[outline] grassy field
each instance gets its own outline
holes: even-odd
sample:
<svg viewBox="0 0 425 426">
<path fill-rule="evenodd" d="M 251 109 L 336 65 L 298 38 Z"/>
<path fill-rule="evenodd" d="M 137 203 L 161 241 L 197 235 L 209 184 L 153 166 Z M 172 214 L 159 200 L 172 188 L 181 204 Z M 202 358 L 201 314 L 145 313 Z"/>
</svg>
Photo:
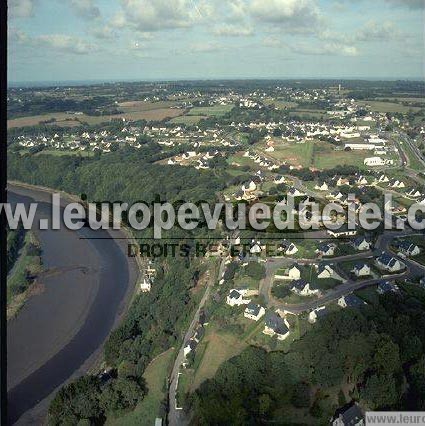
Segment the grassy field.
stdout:
<svg viewBox="0 0 425 426">
<path fill-rule="evenodd" d="M 400 142 L 401 147 L 403 151 L 408 158 L 409 162 L 409 167 L 414 170 L 421 172 L 425 171 L 424 170 L 424 166 L 419 160 L 416 155 L 407 143 L 403 142 Z"/>
<path fill-rule="evenodd" d="M 218 116 L 216 117 L 222 116 L 228 112 L 233 108 L 233 105 L 213 105 L 215 106 L 201 107 L 195 107 L 191 109 L 187 115 L 192 116 Z"/>
<path fill-rule="evenodd" d="M 275 145 L 274 151 L 270 153 L 264 152 L 265 146 L 262 149 L 262 154 L 266 155 L 279 161 L 287 163 L 294 166 L 310 167 L 312 164 L 313 152 L 314 146 L 313 142 L 307 142 L 305 143 L 293 143 L 285 145 Z"/>
<path fill-rule="evenodd" d="M 86 157 L 90 157 L 94 156 L 95 153 L 92 151 L 69 150 L 53 150 L 55 149 L 49 150 L 48 149 L 39 152 L 34 155 L 36 156 L 43 155 L 64 156 L 75 156 Z"/>
<path fill-rule="evenodd" d="M 416 107 L 407 106 L 397 103 L 386 102 L 378 101 L 371 101 L 359 101 L 358 104 L 366 106 L 370 106 L 372 111 L 386 113 L 386 112 L 393 113 L 407 113 L 411 111 L 417 112 L 422 108 Z"/>
<path fill-rule="evenodd" d="M 170 123 L 177 124 L 191 125 L 196 124 L 201 120 L 205 118 L 206 118 L 206 116 L 196 115 L 182 115 L 169 120 Z"/>
<path fill-rule="evenodd" d="M 174 356 L 174 350 L 171 348 L 154 359 L 147 367 L 144 375 L 149 391 L 148 395 L 141 401 L 133 411 L 117 419 L 108 419 L 106 424 L 112 426 L 122 425 L 129 426 L 153 426 L 156 417 L 164 417 L 160 412 L 160 406 L 162 401 L 166 395 L 166 382 L 172 363 Z"/>
</svg>

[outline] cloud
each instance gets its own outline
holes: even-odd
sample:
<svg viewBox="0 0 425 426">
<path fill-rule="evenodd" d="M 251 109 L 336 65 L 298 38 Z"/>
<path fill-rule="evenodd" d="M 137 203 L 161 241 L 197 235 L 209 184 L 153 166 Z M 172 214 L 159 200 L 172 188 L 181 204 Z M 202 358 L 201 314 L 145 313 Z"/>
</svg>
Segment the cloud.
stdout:
<svg viewBox="0 0 425 426">
<path fill-rule="evenodd" d="M 146 32 L 157 31 L 167 29 L 173 29 L 189 27 L 200 20 L 202 16 L 201 9 L 193 3 L 193 0 L 176 0 L 172 1 L 166 0 L 121 0 L 122 10 L 114 18 L 112 23 L 121 28 L 128 26 L 139 31 Z"/>
<path fill-rule="evenodd" d="M 51 34 L 47 35 L 42 35 L 38 36 L 33 39 L 33 43 L 40 46 L 44 46 L 58 51 L 71 53 L 74 54 L 87 54 L 92 52 L 95 50 L 96 46 L 80 38 L 62 34 Z"/>
<path fill-rule="evenodd" d="M 91 30 L 91 33 L 95 38 L 103 40 L 109 40 L 114 39 L 118 37 L 118 35 L 111 26 L 106 25 L 102 27 L 97 27 Z"/>
<path fill-rule="evenodd" d="M 9 28 L 8 41 L 14 43 L 29 47 L 41 47 L 63 53 L 68 53 L 80 55 L 88 54 L 98 49 L 97 46 L 80 38 L 62 34 L 54 34 L 40 35 L 35 37 L 31 37 L 23 31 L 15 28 Z"/>
<path fill-rule="evenodd" d="M 214 28 L 213 33 L 218 36 L 240 37 L 241 36 L 250 36 L 254 34 L 254 32 L 252 28 L 248 26 L 239 26 L 226 24 L 222 24 Z"/>
<path fill-rule="evenodd" d="M 302 32 L 306 29 L 315 29 L 318 25 L 321 19 L 320 12 L 314 0 L 252 0 L 248 7 L 248 11 L 252 18 L 258 21 L 275 25 L 280 25 L 283 30 L 290 30 L 296 32 Z"/>
<path fill-rule="evenodd" d="M 34 10 L 37 0 L 9 0 L 8 5 L 8 13 L 10 18 L 26 18 L 34 16 Z"/>
<path fill-rule="evenodd" d="M 421 9 L 425 8 L 425 1 L 423 0 L 385 0 L 386 2 L 396 6 L 402 6 L 407 7 L 411 9 Z"/>
<path fill-rule="evenodd" d="M 95 4 L 93 0 L 71 0 L 70 4 L 75 13 L 79 16 L 85 19 L 94 19 L 99 17 L 101 13 L 99 8 Z"/>
<path fill-rule="evenodd" d="M 401 32 L 397 28 L 393 23 L 388 21 L 384 22 L 369 21 L 361 30 L 359 30 L 355 37 L 358 41 L 376 41 L 383 40 L 400 39 L 402 36 Z"/>
</svg>

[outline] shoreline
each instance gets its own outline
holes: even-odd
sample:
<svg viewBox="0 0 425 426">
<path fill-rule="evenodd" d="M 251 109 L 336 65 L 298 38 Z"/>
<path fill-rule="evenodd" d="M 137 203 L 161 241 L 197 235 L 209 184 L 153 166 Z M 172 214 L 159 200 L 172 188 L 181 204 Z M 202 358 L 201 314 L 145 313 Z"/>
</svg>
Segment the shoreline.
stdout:
<svg viewBox="0 0 425 426">
<path fill-rule="evenodd" d="M 106 337 L 98 347 L 92 352 L 88 356 L 72 373 L 67 379 L 58 386 L 39 402 L 21 414 L 16 424 L 27 424 L 32 422 L 43 423 L 45 422 L 49 403 L 52 398 L 59 388 L 83 374 L 94 373 L 100 370 L 104 360 L 103 355 L 103 346 L 112 331 L 117 328 L 122 321 L 138 292 L 138 284 L 143 272 L 141 259 L 129 258 L 127 255 L 127 243 L 133 241 L 133 236 L 126 230 L 112 230 L 107 233 L 113 237 L 126 237 L 122 240 L 116 239 L 115 244 L 123 254 L 126 260 L 128 275 L 127 288 L 116 309 L 112 326 L 109 330 Z M 61 201 L 81 201 L 75 196 L 66 192 L 44 187 L 13 181 L 8 181 L 8 190 L 18 195 L 22 193 L 36 201 L 42 202 L 51 204 L 48 199 L 46 202 L 46 196 L 55 193 L 61 193 Z M 74 330 L 75 334 L 82 330 L 93 304 L 89 303 L 83 308 L 85 313 L 79 320 L 78 330 Z M 53 357 L 65 349 L 69 342 L 58 347 Z M 14 390 L 22 382 L 18 382 L 18 384 L 8 390 Z M 92 250 L 96 251 L 96 247 L 93 245 Z M 27 300 L 32 300 L 32 298 L 38 296 L 32 296 Z M 73 333 L 71 340 L 76 336 Z M 93 295 L 93 300 L 97 295 Z"/>
</svg>

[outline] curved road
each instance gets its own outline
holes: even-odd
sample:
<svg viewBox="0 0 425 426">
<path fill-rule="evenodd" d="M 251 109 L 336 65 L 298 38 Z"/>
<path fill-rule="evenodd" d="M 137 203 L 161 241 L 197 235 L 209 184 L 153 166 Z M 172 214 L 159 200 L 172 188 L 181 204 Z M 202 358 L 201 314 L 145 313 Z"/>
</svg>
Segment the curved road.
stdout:
<svg viewBox="0 0 425 426">
<path fill-rule="evenodd" d="M 64 229 L 40 231 L 33 227 L 41 241 L 43 262 L 47 272 L 37 281 L 41 291 L 29 299 L 15 318 L 8 322 L 8 406 L 9 424 L 41 424 L 45 417 L 49 402 L 57 389 L 67 381 L 84 373 L 99 359 L 103 343 L 124 312 L 134 288 L 138 270 L 134 260 L 125 256 L 125 240 L 95 240 L 90 238 L 108 238 L 123 235 L 118 233 L 110 234 L 105 231 L 96 231 L 86 228 L 76 232 Z M 23 202 L 27 204 L 35 200 L 39 202 L 35 224 L 41 218 L 51 218 L 51 206 L 47 201 L 51 198 L 44 192 L 9 186 L 9 202 Z"/>
</svg>

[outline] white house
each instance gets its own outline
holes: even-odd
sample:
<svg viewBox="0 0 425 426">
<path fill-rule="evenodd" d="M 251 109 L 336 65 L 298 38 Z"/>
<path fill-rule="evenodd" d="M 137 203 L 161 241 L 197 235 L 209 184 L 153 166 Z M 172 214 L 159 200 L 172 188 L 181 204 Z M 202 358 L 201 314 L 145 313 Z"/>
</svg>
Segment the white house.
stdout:
<svg viewBox="0 0 425 426">
<path fill-rule="evenodd" d="M 364 159 L 364 165 L 368 166 L 383 166 L 387 164 L 385 159 L 384 159 L 380 157 L 369 157 Z"/>
<path fill-rule="evenodd" d="M 289 325 L 286 319 L 281 318 L 281 317 L 274 313 L 269 313 L 265 319 L 265 325 L 263 333 L 270 336 L 277 336 L 277 340 L 285 340 L 289 335 Z"/>
<path fill-rule="evenodd" d="M 295 280 L 300 279 L 301 275 L 301 272 L 297 265 L 294 264 L 294 265 L 286 269 L 284 275 L 277 274 L 275 275 L 275 279 L 291 280 Z"/>
<path fill-rule="evenodd" d="M 311 289 L 309 283 L 302 279 L 292 281 L 291 285 L 290 290 L 296 294 L 303 296 L 308 296 L 320 293 L 318 289 Z"/>
<path fill-rule="evenodd" d="M 298 252 L 298 248 L 295 245 L 295 244 L 287 240 L 283 240 L 280 244 L 278 248 L 279 253 L 280 252 L 283 252 L 284 254 L 289 256 L 297 253 Z"/>
<path fill-rule="evenodd" d="M 247 306 L 244 312 L 244 317 L 245 317 L 252 320 L 257 321 L 262 317 L 265 315 L 265 308 L 259 305 L 252 302 L 250 302 Z"/>
<path fill-rule="evenodd" d="M 397 243 L 396 244 L 398 251 L 407 256 L 415 256 L 419 254 L 420 254 L 421 250 L 420 250 L 419 246 L 411 242 L 404 240 Z"/>
<path fill-rule="evenodd" d="M 331 266 L 327 264 L 325 265 L 322 264 L 317 266 L 317 278 L 322 279 L 332 278 L 332 277 L 334 274 L 335 273 Z"/>
<path fill-rule="evenodd" d="M 369 276 L 371 272 L 370 266 L 365 263 L 359 263 L 355 265 L 352 271 L 356 277 L 360 277 Z"/>
<path fill-rule="evenodd" d="M 349 294 L 338 299 L 338 305 L 342 307 L 342 308 L 351 307 L 358 307 L 363 306 L 367 303 L 361 299 L 353 294 Z"/>
<path fill-rule="evenodd" d="M 353 245 L 356 250 L 362 251 L 366 251 L 371 249 L 372 245 L 372 243 L 363 236 L 359 236 L 353 241 Z"/>
<path fill-rule="evenodd" d="M 325 182 L 320 182 L 316 184 L 315 187 L 316 190 L 324 191 L 328 191 L 329 189 L 329 187 L 327 183 Z"/>
<path fill-rule="evenodd" d="M 309 313 L 308 321 L 311 323 L 315 323 L 317 320 L 317 319 L 326 315 L 328 311 L 326 310 L 326 306 L 322 306 L 315 309 Z"/>
<path fill-rule="evenodd" d="M 152 282 L 151 279 L 150 279 L 145 276 L 142 283 L 140 284 L 140 288 L 142 292 L 150 292 L 151 290 L 151 286 Z"/>
<path fill-rule="evenodd" d="M 226 303 L 232 307 L 236 305 L 237 306 L 248 304 L 252 301 L 248 299 L 244 299 L 243 297 L 247 292 L 247 290 L 240 290 L 232 289 L 226 299 Z"/>
<path fill-rule="evenodd" d="M 405 266 L 402 262 L 388 254 L 384 253 L 383 253 L 378 257 L 376 259 L 376 264 L 380 269 L 385 270 L 392 273 L 401 271 Z"/>
<path fill-rule="evenodd" d="M 319 245 L 318 249 L 316 249 L 316 253 L 320 256 L 333 256 L 335 253 L 336 245 L 333 244 L 323 243 Z"/>
</svg>

